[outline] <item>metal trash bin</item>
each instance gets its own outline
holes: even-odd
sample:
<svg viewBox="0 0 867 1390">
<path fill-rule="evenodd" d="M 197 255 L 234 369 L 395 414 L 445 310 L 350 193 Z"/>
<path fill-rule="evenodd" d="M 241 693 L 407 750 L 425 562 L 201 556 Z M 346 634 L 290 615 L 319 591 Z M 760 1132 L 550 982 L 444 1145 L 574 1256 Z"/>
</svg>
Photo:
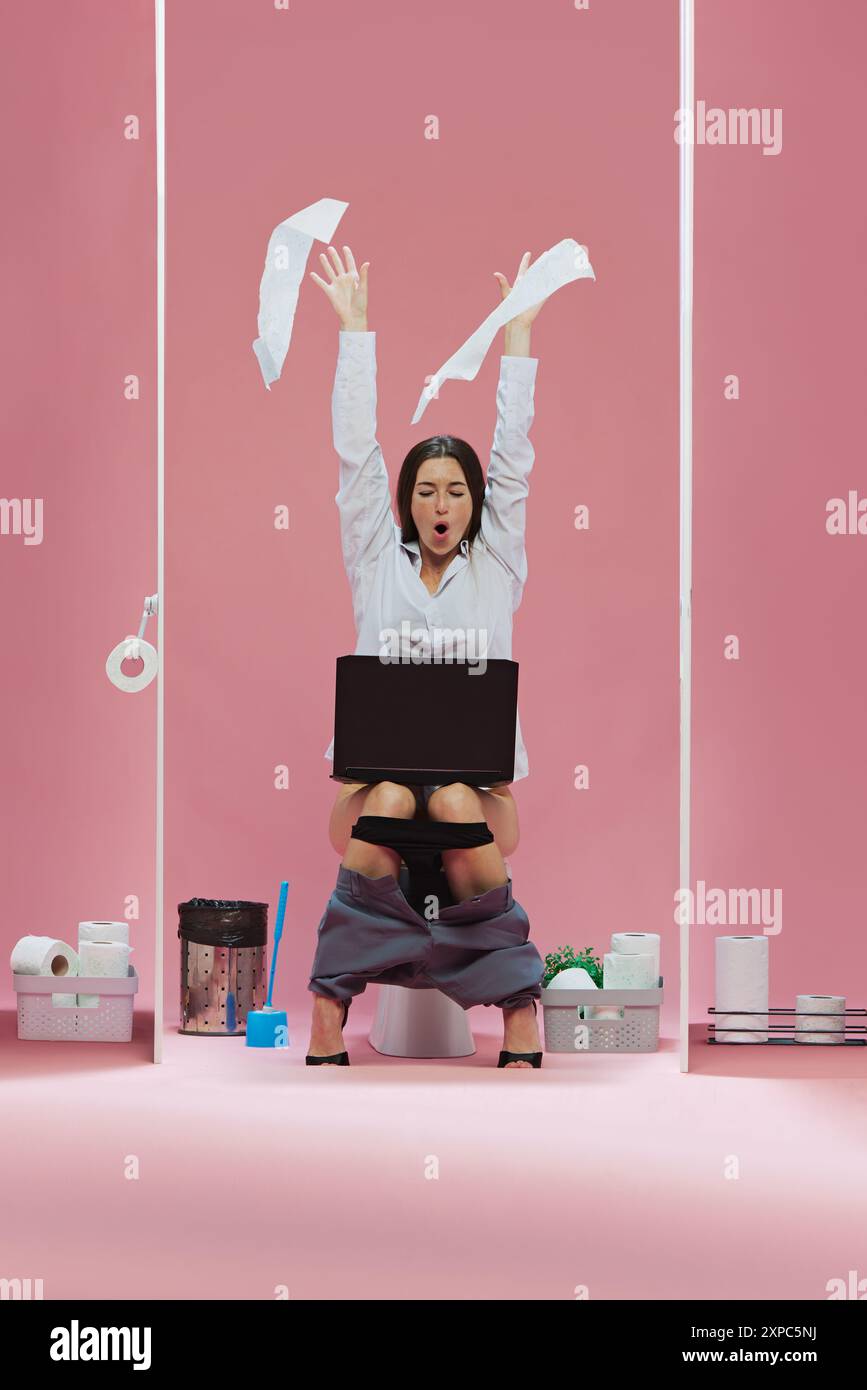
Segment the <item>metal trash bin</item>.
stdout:
<svg viewBox="0 0 867 1390">
<path fill-rule="evenodd" d="M 267 903 L 196 898 L 179 905 L 180 971 L 180 1033 L 231 1036 L 245 1035 L 247 1012 L 263 1008 L 267 997 Z"/>
</svg>

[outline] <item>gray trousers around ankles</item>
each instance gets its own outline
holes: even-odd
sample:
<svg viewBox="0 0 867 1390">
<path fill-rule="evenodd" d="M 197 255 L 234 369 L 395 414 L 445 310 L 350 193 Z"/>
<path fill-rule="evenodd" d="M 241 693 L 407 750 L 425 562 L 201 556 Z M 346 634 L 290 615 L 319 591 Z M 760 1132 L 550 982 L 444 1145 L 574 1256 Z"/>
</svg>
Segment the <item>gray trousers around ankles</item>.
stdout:
<svg viewBox="0 0 867 1390">
<path fill-rule="evenodd" d="M 395 878 L 389 874 L 375 879 L 340 865 L 335 886 L 318 929 L 317 946 L 308 987 L 312 992 L 344 1002 L 363 992 L 368 983 L 398 984 L 413 988 L 436 987 L 465 1009 L 482 1004 L 506 1008 L 521 1007 L 540 997 L 544 964 L 535 946 L 528 939 L 529 921 L 522 907 L 513 898 L 511 882 L 442 909 L 436 919 L 428 921 L 412 908 Z"/>
</svg>

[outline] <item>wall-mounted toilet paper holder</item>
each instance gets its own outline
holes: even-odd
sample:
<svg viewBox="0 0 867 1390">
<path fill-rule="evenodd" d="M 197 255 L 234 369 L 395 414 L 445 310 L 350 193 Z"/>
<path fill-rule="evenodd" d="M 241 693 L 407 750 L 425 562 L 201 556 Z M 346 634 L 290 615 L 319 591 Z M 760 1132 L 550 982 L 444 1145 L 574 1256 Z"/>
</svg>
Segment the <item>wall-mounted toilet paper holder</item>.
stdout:
<svg viewBox="0 0 867 1390">
<path fill-rule="evenodd" d="M 771 1007 L 761 1010 L 731 1009 L 723 1010 L 710 1007 L 707 1011 L 709 1015 L 723 1015 L 727 1018 L 749 1016 L 765 1019 L 775 1016 L 792 1015 L 792 1022 L 772 1022 L 754 1028 L 742 1028 L 739 1023 L 720 1028 L 720 1032 L 755 1032 L 763 1034 L 775 1032 L 779 1035 L 738 1041 L 714 1036 L 717 1025 L 712 1022 L 707 1023 L 708 1035 L 706 1043 L 724 1046 L 752 1046 L 783 1045 L 803 1043 L 795 1034 L 796 1018 L 814 1017 L 819 1021 L 810 1030 L 810 1034 L 827 1034 L 839 1040 L 829 1045 L 867 1046 L 867 1038 L 851 1036 L 856 1033 L 867 1034 L 867 1025 L 845 1023 L 843 1029 L 832 1030 L 821 1026 L 823 1019 L 826 1024 L 831 1017 L 844 1017 L 848 1020 L 850 1016 L 867 1017 L 867 1008 L 848 1007 L 836 1014 L 799 1012 L 792 1008 Z"/>
<path fill-rule="evenodd" d="M 158 613 L 158 595 L 145 596 L 143 611 L 137 635 L 128 635 L 111 651 L 106 661 L 106 673 L 115 687 L 128 692 L 135 692 L 144 688 L 154 679 L 159 665 L 156 648 L 143 638 L 148 618 Z M 142 670 L 132 677 L 123 671 L 123 663 L 128 660 L 141 660 Z"/>
</svg>

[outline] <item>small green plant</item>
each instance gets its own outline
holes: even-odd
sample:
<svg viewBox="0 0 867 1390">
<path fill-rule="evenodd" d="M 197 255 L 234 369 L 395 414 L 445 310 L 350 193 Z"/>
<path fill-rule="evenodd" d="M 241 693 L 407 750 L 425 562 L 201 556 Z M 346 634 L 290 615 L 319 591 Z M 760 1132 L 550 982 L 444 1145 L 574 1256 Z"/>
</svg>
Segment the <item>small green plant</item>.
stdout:
<svg viewBox="0 0 867 1390">
<path fill-rule="evenodd" d="M 592 947 L 588 947 L 577 954 L 572 946 L 563 946 L 545 956 L 545 972 L 542 982 L 542 987 L 547 988 L 554 976 L 563 970 L 570 968 L 583 968 L 599 988 L 603 988 L 603 978 L 602 965 L 599 957 L 595 955 Z"/>
</svg>

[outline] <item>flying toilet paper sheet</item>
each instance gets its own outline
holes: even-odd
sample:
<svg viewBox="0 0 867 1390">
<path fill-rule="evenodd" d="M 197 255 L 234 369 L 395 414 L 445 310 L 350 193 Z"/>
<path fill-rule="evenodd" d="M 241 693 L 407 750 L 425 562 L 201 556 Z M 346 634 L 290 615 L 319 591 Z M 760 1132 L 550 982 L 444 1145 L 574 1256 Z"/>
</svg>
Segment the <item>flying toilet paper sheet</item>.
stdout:
<svg viewBox="0 0 867 1390">
<path fill-rule="evenodd" d="M 251 344 L 259 362 L 266 388 L 270 390 L 270 383 L 279 379 L 290 342 L 300 286 L 313 240 L 329 243 L 349 203 L 325 197 L 286 219 L 275 227 L 270 236 L 260 285 L 258 323 L 259 337 Z"/>
<path fill-rule="evenodd" d="M 568 237 L 542 254 L 516 282 L 509 294 L 472 335 L 433 376 L 423 390 L 411 423 L 416 424 L 446 379 L 474 379 L 499 328 L 525 310 L 539 303 L 567 283 L 582 278 L 596 278 L 588 258 L 587 249 Z"/>
</svg>

